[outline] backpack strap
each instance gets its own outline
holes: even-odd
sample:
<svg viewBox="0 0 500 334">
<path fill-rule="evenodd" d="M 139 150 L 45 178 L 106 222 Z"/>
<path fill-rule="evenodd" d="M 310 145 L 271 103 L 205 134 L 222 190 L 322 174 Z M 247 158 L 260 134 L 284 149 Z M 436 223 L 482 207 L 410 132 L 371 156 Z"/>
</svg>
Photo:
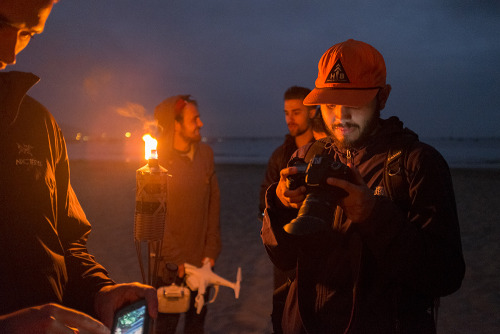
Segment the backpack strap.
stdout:
<svg viewBox="0 0 500 334">
<path fill-rule="evenodd" d="M 397 206 L 407 211 L 410 206 L 409 185 L 407 177 L 407 173 L 405 165 L 407 160 L 411 145 L 417 141 L 418 141 L 418 136 L 408 130 L 405 134 L 392 138 L 390 147 L 387 153 L 384 169 L 384 188 L 386 189 L 387 195 Z"/>
<path fill-rule="evenodd" d="M 390 148 L 387 153 L 387 157 L 385 162 L 384 175 L 384 184 L 388 197 L 399 207 L 407 211 L 409 210 L 410 206 L 409 185 L 407 177 L 407 173 L 405 165 L 407 160 L 411 145 L 418 141 L 418 136 L 414 133 L 406 129 L 406 132 L 401 136 L 392 139 Z M 438 314 L 440 303 L 440 297 L 435 297 L 432 304 L 431 311 L 433 315 L 436 328 L 437 328 Z"/>
</svg>

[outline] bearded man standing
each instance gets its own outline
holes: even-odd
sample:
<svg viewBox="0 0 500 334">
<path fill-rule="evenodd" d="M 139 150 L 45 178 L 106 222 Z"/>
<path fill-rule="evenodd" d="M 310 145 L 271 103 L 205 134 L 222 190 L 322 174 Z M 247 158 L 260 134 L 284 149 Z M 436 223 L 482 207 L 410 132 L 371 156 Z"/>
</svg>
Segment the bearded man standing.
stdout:
<svg viewBox="0 0 500 334">
<path fill-rule="evenodd" d="M 172 263 L 178 266 L 178 281 L 184 279 L 185 269 L 183 264 L 187 263 L 200 267 L 207 262 L 213 267 L 221 250 L 220 231 L 220 194 L 217 177 L 215 171 L 213 151 L 207 144 L 201 142 L 200 130 L 203 126 L 198 109 L 198 103 L 188 95 L 177 95 L 166 99 L 156 107 L 155 114 L 160 130 L 160 135 L 158 139 L 158 151 L 159 161 L 172 177 L 168 180 L 167 211 L 167 217 L 161 257 L 162 267 L 166 268 L 166 263 Z M 196 314 L 195 300 L 196 292 L 192 292 L 190 309 L 186 312 L 184 333 L 203 333 L 207 308 L 205 303 L 200 314 Z M 174 333 L 178 324 L 179 314 L 159 313 L 156 325 L 155 333 Z M 209 295 L 208 288 L 205 297 Z"/>
<path fill-rule="evenodd" d="M 265 207 L 265 193 L 269 185 L 279 180 L 280 171 L 285 168 L 292 154 L 300 147 L 314 141 L 314 135 L 312 127 L 312 122 L 316 112 L 316 107 L 306 106 L 303 103 L 303 99 L 309 94 L 311 90 L 305 87 L 291 86 L 284 92 L 284 113 L 285 119 L 289 132 L 285 137 L 283 144 L 276 148 L 269 159 L 265 175 L 260 188 L 259 215 L 259 219 L 262 219 L 263 214 Z"/>
<path fill-rule="evenodd" d="M 313 203 L 308 203 L 311 188 L 309 184 L 292 189 L 287 188 L 286 178 L 299 172 L 296 166 L 282 169 L 280 180 L 267 190 L 266 207 L 261 234 L 264 245 L 273 263 L 284 270 L 295 269 L 297 273 L 287 297 L 282 324 L 284 333 L 436 333 L 433 316 L 434 300 L 459 290 L 465 271 L 457 213 L 451 178 L 447 164 L 441 155 L 432 147 L 423 143 L 395 117 L 380 119 L 380 111 L 385 107 L 391 88 L 386 82 L 386 67 L 382 55 L 371 45 L 351 39 L 333 46 L 324 53 L 318 65 L 318 76 L 315 89 L 303 100 L 305 105 L 319 105 L 330 136 L 315 143 L 321 143 L 319 150 L 316 144 L 299 149 L 293 156 L 307 159 L 309 150 L 318 150 L 318 155 L 310 161 L 315 164 L 327 159 L 335 162 L 330 164 L 331 168 L 346 165 L 346 177 L 332 177 L 326 173 L 321 180 L 321 189 L 327 189 L 327 195 Z M 320 219 L 310 210 L 306 220 L 296 220 L 298 208 L 319 203 L 332 210 L 326 219 Z M 397 187 L 408 197 L 401 201 L 391 195 L 393 177 L 401 174 L 401 184 Z M 387 174 L 386 165 L 395 159 L 402 162 Z M 404 141 L 409 143 L 396 154 L 387 154 Z"/>
<path fill-rule="evenodd" d="M 306 106 L 303 103 L 304 98 L 309 94 L 311 90 L 307 88 L 298 86 L 291 86 L 284 92 L 284 113 L 285 119 L 289 132 L 285 137 L 284 143 L 274 150 L 268 162 L 266 172 L 260 188 L 259 209 L 258 219 L 262 220 L 265 207 L 265 196 L 267 188 L 273 183 L 279 181 L 281 170 L 286 167 L 291 155 L 299 148 L 315 140 L 313 129 L 313 121 L 316 114 L 316 107 Z M 271 317 L 273 326 L 273 334 L 281 334 L 281 321 L 283 309 L 289 282 L 295 275 L 294 271 L 283 271 L 273 265 L 273 279 L 274 289 L 272 301 L 273 305 Z"/>
</svg>

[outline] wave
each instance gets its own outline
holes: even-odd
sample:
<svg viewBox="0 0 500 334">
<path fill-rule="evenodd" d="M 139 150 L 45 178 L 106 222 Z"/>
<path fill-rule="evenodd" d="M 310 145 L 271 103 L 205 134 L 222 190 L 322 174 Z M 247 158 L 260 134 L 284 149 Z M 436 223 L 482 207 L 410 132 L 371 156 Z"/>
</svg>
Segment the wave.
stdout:
<svg viewBox="0 0 500 334">
<path fill-rule="evenodd" d="M 442 138 L 422 138 L 421 140 L 435 147 L 444 157 L 452 168 L 500 168 L 500 137 L 492 137 L 462 138 L 458 136 Z M 208 137 L 202 139 L 214 149 L 214 158 L 216 163 L 255 164 L 266 164 L 271 154 L 283 141 L 284 137 Z M 135 162 L 139 164 L 144 162 L 144 143 L 140 140 L 121 139 L 117 140 L 71 141 L 67 143 L 69 159 L 86 160 L 109 160 Z"/>
</svg>

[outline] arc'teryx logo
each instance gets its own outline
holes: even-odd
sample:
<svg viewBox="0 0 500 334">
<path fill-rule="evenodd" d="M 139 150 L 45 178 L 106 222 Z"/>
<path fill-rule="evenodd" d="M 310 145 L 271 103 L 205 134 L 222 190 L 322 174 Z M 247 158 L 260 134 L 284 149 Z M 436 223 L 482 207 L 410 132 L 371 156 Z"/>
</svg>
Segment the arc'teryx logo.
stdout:
<svg viewBox="0 0 500 334">
<path fill-rule="evenodd" d="M 19 158 L 16 159 L 16 165 L 28 165 L 41 167 L 42 166 L 42 162 L 33 158 L 33 154 L 32 151 L 34 147 L 31 145 L 27 144 L 23 144 L 17 143 L 18 151 Z M 25 156 L 29 156 L 26 159 Z"/>
<path fill-rule="evenodd" d="M 340 57 L 332 68 L 326 79 L 325 83 L 350 83 L 350 81 L 345 71 L 341 62 Z"/>
<path fill-rule="evenodd" d="M 33 148 L 33 146 L 28 144 L 23 144 L 17 143 L 18 149 L 19 156 L 20 155 L 27 155 L 31 157 L 33 156 L 32 152 Z"/>
</svg>

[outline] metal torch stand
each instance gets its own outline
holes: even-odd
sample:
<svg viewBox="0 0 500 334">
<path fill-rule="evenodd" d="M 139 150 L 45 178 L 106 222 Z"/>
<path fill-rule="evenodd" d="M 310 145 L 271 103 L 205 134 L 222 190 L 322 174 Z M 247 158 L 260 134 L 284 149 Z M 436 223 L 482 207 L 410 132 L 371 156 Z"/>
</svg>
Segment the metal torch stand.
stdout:
<svg viewBox="0 0 500 334">
<path fill-rule="evenodd" d="M 137 170 L 136 179 L 137 184 L 136 195 L 136 203 L 134 227 L 134 235 L 136 250 L 138 256 L 143 282 L 152 286 L 156 286 L 161 257 L 162 243 L 166 218 L 167 184 L 167 179 L 168 175 L 167 170 L 162 167 L 157 165 L 151 167 L 149 164 Z M 148 273 L 146 278 L 142 250 L 145 242 L 147 245 L 147 255 Z"/>
</svg>

